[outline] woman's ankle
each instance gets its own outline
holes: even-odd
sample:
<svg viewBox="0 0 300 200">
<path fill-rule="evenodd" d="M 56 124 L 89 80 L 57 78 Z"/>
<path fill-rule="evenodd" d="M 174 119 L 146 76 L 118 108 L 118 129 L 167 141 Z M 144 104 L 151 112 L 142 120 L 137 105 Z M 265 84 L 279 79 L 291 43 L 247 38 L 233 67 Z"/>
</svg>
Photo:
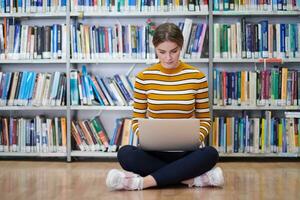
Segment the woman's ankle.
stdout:
<svg viewBox="0 0 300 200">
<path fill-rule="evenodd" d="M 181 183 L 189 186 L 190 187 L 192 187 L 194 184 L 194 178 L 190 179 L 188 179 L 181 182 Z"/>
<path fill-rule="evenodd" d="M 153 176 L 149 175 L 143 178 L 143 189 L 150 188 L 148 187 L 153 187 L 157 186 L 156 180 L 155 180 Z"/>
</svg>

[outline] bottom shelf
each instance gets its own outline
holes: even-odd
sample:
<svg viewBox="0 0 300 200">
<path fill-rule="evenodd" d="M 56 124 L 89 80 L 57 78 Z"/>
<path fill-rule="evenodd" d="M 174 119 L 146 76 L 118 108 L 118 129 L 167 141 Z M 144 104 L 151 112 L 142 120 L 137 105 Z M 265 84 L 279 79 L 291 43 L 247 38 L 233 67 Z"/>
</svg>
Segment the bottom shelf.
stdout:
<svg viewBox="0 0 300 200">
<path fill-rule="evenodd" d="M 275 157 L 280 158 L 280 157 L 284 158 L 293 157 L 300 157 L 300 154 L 298 153 L 219 153 L 219 156 L 222 157 L 260 157 L 258 158 L 267 157 Z"/>
<path fill-rule="evenodd" d="M 94 152 L 78 151 L 72 151 L 71 153 L 71 157 L 91 157 L 108 158 L 115 158 L 117 157 L 117 153 L 115 152 Z"/>
<path fill-rule="evenodd" d="M 222 158 L 230 157 L 235 158 L 233 157 L 240 158 L 245 158 L 249 157 L 256 158 L 254 157 L 261 158 L 265 157 L 268 158 L 273 158 L 271 157 L 278 158 L 298 158 L 300 157 L 300 153 L 221 153 L 218 155 Z M 67 157 L 67 153 L 35 153 L 15 152 L 0 152 L 0 157 Z M 96 152 L 72 151 L 71 153 L 71 157 L 86 157 L 105 158 L 117 158 L 117 152 Z"/>
<path fill-rule="evenodd" d="M 300 157 L 300 154 L 298 153 L 220 153 L 219 156 L 222 157 L 260 157 L 258 158 L 267 157 L 276 157 L 280 158 L 280 157 L 284 158 L 293 157 Z M 115 158 L 117 157 L 117 153 L 115 152 L 90 152 L 76 151 L 72 151 L 71 154 L 71 158 L 72 156 L 77 157 L 91 157 L 110 158 Z"/>
<path fill-rule="evenodd" d="M 19 152 L 0 152 L 0 157 L 67 157 L 67 153 L 43 153 L 37 152 L 33 153 Z"/>
</svg>

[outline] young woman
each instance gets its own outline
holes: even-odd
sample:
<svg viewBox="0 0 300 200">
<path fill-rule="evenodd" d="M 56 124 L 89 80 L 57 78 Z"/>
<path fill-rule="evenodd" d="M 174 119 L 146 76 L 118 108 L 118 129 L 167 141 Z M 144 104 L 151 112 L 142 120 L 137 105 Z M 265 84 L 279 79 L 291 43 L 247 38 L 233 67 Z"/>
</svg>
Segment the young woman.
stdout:
<svg viewBox="0 0 300 200">
<path fill-rule="evenodd" d="M 134 103 L 132 128 L 135 134 L 139 135 L 138 118 L 189 118 L 194 117 L 200 119 L 199 139 L 203 141 L 208 134 L 211 126 L 208 93 L 208 85 L 206 75 L 196 68 L 180 61 L 179 58 L 184 39 L 180 30 L 174 23 L 164 23 L 156 28 L 153 38 L 153 42 L 159 61 L 159 63 L 148 68 L 139 73 L 136 77 L 134 93 Z M 163 187 L 169 185 L 181 183 L 188 185 L 190 187 L 194 186 L 198 187 L 209 186 L 223 186 L 224 182 L 223 174 L 221 168 L 215 166 L 218 160 L 218 153 L 213 147 L 207 146 L 194 151 L 184 152 L 167 152 L 145 151 L 138 147 L 126 145 L 119 149 L 118 154 L 118 160 L 120 164 L 125 171 L 114 169 L 110 170 L 107 176 L 106 183 L 111 190 L 140 190 L 152 187 Z"/>
</svg>

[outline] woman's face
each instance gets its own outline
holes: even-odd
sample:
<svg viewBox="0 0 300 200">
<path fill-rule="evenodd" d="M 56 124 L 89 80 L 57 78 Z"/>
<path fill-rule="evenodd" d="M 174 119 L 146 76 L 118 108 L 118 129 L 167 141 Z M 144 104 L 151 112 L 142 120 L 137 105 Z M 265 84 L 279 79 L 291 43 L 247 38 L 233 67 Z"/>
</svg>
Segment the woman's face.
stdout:
<svg viewBox="0 0 300 200">
<path fill-rule="evenodd" d="M 179 65 L 179 60 L 181 47 L 176 44 L 176 43 L 170 41 L 166 41 L 161 43 L 155 48 L 159 60 L 164 68 L 170 69 L 175 68 Z"/>
</svg>

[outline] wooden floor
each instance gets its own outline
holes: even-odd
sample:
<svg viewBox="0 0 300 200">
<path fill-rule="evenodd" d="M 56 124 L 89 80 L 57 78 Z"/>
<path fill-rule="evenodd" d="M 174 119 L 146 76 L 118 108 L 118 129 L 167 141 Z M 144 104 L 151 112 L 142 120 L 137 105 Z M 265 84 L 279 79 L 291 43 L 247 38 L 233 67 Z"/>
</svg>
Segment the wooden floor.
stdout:
<svg viewBox="0 0 300 200">
<path fill-rule="evenodd" d="M 55 200 L 81 200 L 92 199 L 97 200 L 101 199 L 118 200 L 144 200 L 173 199 L 177 200 L 182 199 L 186 200 L 193 199 L 198 199 L 205 200 L 209 199 L 218 200 L 235 199 L 248 200 L 270 199 L 287 200 L 300 199 L 300 162 L 269 163 L 229 162 L 221 163 L 217 164 L 223 168 L 225 177 L 225 185 L 222 189 L 218 188 L 188 188 L 184 186 L 161 189 L 150 189 L 142 191 L 122 191 L 112 192 L 107 189 L 105 185 L 105 180 L 106 174 L 110 168 L 120 168 L 116 162 L 71 162 L 73 163 L 57 162 L 23 161 L 0 161 L 0 199 L 3 200 L 44 200 L 48 199 Z"/>
</svg>

